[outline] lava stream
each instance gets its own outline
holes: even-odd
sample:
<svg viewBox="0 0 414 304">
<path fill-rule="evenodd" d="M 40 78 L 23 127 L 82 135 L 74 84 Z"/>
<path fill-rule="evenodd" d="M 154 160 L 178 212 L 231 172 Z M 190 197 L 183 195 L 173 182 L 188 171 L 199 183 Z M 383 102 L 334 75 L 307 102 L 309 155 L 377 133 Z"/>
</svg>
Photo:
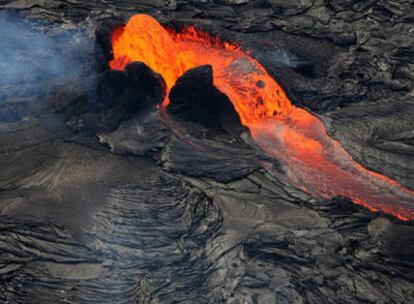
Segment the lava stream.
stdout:
<svg viewBox="0 0 414 304">
<path fill-rule="evenodd" d="M 178 33 L 165 29 L 152 17 L 145 15 L 134 15 L 124 28 L 115 30 L 112 38 L 114 59 L 110 64 L 113 69 L 123 69 L 130 61 L 141 61 L 163 76 L 167 83 L 167 94 L 178 78 L 188 70 L 201 65 L 209 64 L 213 67 L 214 85 L 229 97 L 240 117 L 243 124 L 249 128 L 254 139 L 267 153 L 283 161 L 288 176 L 292 184 L 316 197 L 331 198 L 338 195 L 349 197 L 356 203 L 375 211 L 380 211 L 391 214 L 403 220 L 414 220 L 414 193 L 390 178 L 366 169 L 356 162 L 339 143 L 327 135 L 325 127 L 321 121 L 305 110 L 295 107 L 289 100 L 282 89 L 266 71 L 263 66 L 236 46 L 228 43 L 223 43 L 205 33 L 201 33 L 191 26 Z M 168 98 L 163 102 L 163 107 L 168 106 Z"/>
</svg>

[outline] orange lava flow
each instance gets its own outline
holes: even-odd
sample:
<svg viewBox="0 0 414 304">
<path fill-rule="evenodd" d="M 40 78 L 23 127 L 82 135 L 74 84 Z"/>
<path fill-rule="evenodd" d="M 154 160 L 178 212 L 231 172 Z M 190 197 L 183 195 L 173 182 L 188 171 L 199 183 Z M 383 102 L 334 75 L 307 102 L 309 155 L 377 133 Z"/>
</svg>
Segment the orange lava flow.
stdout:
<svg viewBox="0 0 414 304">
<path fill-rule="evenodd" d="M 282 161 L 290 181 L 293 185 L 316 197 L 329 199 L 337 195 L 349 197 L 356 203 L 375 211 L 387 213 L 405 221 L 414 219 L 414 192 L 404 187 L 394 180 L 365 168 L 353 160 L 347 151 L 335 140 L 329 137 L 322 122 L 306 110 L 294 106 L 287 97 L 282 89 L 259 62 L 244 52 L 237 46 L 229 43 L 221 42 L 217 39 L 190 27 L 178 33 L 166 29 L 150 16 L 140 14 L 132 17 L 124 28 L 115 30 L 112 38 L 114 59 L 110 63 L 111 68 L 122 70 L 131 61 L 141 61 L 163 76 L 167 85 L 167 94 L 178 78 L 188 70 L 201 65 L 208 64 L 212 65 L 215 86 L 229 97 L 240 117 L 243 124 L 250 129 L 253 138 L 264 151 Z M 163 103 L 164 109 L 168 104 L 168 97 Z"/>
</svg>

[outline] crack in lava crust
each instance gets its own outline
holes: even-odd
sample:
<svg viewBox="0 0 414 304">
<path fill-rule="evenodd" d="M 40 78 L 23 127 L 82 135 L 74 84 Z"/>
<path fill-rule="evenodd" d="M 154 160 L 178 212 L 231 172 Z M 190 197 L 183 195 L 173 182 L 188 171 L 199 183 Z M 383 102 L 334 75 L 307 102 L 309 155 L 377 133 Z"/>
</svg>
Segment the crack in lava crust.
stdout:
<svg viewBox="0 0 414 304">
<path fill-rule="evenodd" d="M 267 72 L 261 64 L 241 50 L 238 46 L 223 42 L 197 30 L 193 27 L 189 27 L 178 33 L 165 29 L 152 17 L 140 14 L 132 17 L 124 28 L 115 30 L 112 38 L 114 59 L 110 63 L 111 68 L 121 70 L 131 61 L 141 61 L 163 76 L 167 83 L 167 94 L 178 78 L 188 70 L 201 65 L 208 64 L 212 65 L 215 86 L 229 97 L 240 117 L 243 124 L 250 129 L 253 138 L 267 153 L 283 161 L 288 176 L 292 184 L 316 197 L 331 198 L 338 195 L 349 197 L 356 203 L 375 211 L 381 211 L 393 215 L 402 220 L 414 220 L 414 192 L 404 187 L 394 180 L 375 172 L 368 170 L 353 160 L 341 144 L 328 136 L 324 125 L 320 120 L 305 110 L 294 106 L 288 99 L 283 90 Z M 168 98 L 163 103 L 164 109 L 168 104 Z"/>
</svg>

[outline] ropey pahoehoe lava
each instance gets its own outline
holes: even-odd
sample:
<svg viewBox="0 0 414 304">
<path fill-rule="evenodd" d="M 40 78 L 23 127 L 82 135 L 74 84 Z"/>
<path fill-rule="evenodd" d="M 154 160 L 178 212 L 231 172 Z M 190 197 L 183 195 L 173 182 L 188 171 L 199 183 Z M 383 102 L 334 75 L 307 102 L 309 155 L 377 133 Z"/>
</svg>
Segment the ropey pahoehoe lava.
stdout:
<svg viewBox="0 0 414 304">
<path fill-rule="evenodd" d="M 402 220 L 414 220 L 414 192 L 402 186 L 398 182 L 378 173 L 369 170 L 353 160 L 349 153 L 335 140 L 328 136 L 324 124 L 316 117 L 309 112 L 292 104 L 282 89 L 259 62 L 251 57 L 238 46 L 230 43 L 222 42 L 218 39 L 189 26 L 178 32 L 166 29 L 153 18 L 147 15 L 140 14 L 132 17 L 124 27 L 114 30 L 112 39 L 114 60 L 110 64 L 112 69 L 122 70 L 131 61 L 141 61 L 163 76 L 167 83 L 167 94 L 178 78 L 188 70 L 201 65 L 210 64 L 213 68 L 215 86 L 229 97 L 240 117 L 242 124 L 249 128 L 252 136 L 256 142 L 264 151 L 282 161 L 292 184 L 314 196 L 330 199 L 334 196 L 347 196 L 355 202 L 372 210 L 391 214 Z M 168 97 L 163 104 L 164 109 L 168 104 Z"/>
</svg>

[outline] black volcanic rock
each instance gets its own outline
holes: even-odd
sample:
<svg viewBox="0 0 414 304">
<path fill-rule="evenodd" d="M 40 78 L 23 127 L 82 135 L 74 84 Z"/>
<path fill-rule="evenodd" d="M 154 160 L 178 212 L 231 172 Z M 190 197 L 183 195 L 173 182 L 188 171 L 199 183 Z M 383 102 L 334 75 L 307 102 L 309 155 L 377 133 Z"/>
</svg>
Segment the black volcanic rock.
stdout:
<svg viewBox="0 0 414 304">
<path fill-rule="evenodd" d="M 112 34 L 114 30 L 123 26 L 122 21 L 116 18 L 111 18 L 100 24 L 96 27 L 95 32 L 95 38 L 96 36 L 95 44 L 96 62 L 97 68 L 99 72 L 103 71 L 109 68 L 109 62 L 113 59 L 112 48 Z"/>
<path fill-rule="evenodd" d="M 123 107 L 130 112 L 135 112 L 140 109 L 144 109 L 155 105 L 161 103 L 165 96 L 165 83 L 162 77 L 158 74 L 154 72 L 147 66 L 143 63 L 139 62 L 133 62 L 126 66 L 124 71 L 112 70 L 107 70 L 99 76 L 97 88 L 97 93 L 98 101 L 103 104 L 108 106 Z"/>
<path fill-rule="evenodd" d="M 56 110 L 66 114 L 80 105 L 78 90 L 68 90 L 66 80 L 64 94 L 49 94 L 50 79 L 0 87 L 0 121 L 0 143 L 0 303 L 201 303 L 414 303 L 414 226 L 353 205 L 343 197 L 324 202 L 289 186 L 282 174 L 252 154 L 250 145 L 228 144 L 222 132 L 213 138 L 195 137 L 187 131 L 170 138 L 169 132 L 180 133 L 174 125 L 165 126 L 156 115 L 144 118 L 137 115 L 101 139 L 111 147 L 112 154 L 93 137 L 71 132 L 61 120 L 62 114 L 37 108 L 42 100 L 51 100 Z M 52 35 L 51 23 L 64 30 L 81 29 L 93 33 L 98 25 L 118 18 L 126 22 L 133 13 L 146 12 L 167 25 L 193 24 L 254 51 L 253 55 L 280 84 L 293 102 L 319 113 L 331 132 L 357 160 L 367 167 L 413 185 L 413 98 L 414 78 L 412 24 L 412 1 L 304 0 L 208 0 L 117 0 L 97 1 L 75 0 L 0 0 L 0 9 L 16 10 L 20 16 L 41 21 L 41 30 Z M 110 123 L 116 120 L 117 104 L 130 84 L 126 73 L 107 71 L 110 85 L 101 92 L 99 114 L 88 112 L 82 117 L 84 126 L 99 123 L 102 115 Z M 64 71 L 76 73 L 70 78 L 85 83 L 85 72 L 95 68 L 97 59 L 101 64 L 98 74 L 107 69 L 111 26 L 93 36 L 106 48 L 99 56 L 74 43 L 57 43 L 56 53 L 67 52 L 93 55 Z M 34 48 L 29 47 L 13 53 L 27 63 Z M 43 115 L 18 121 L 32 112 L 26 110 L 29 105 Z M 17 113 L 16 119 L 11 120 L 11 113 Z M 6 40 L 1 35 L 0 46 Z M 188 129 L 197 124 L 187 123 Z"/>
<path fill-rule="evenodd" d="M 70 118 L 67 124 L 72 130 L 86 132 L 92 135 L 102 132 L 112 131 L 118 128 L 122 122 L 126 121 L 139 113 L 146 113 L 155 109 L 157 105 L 161 103 L 165 96 L 165 81 L 161 76 L 153 71 L 143 63 L 139 62 L 132 62 L 125 67 L 124 71 L 114 70 L 106 70 L 98 76 L 96 87 L 96 102 L 89 102 L 90 108 L 79 114 L 79 103 L 72 102 L 67 105 L 66 102 L 57 109 L 55 105 L 55 110 L 59 110 L 63 105 L 66 112 Z M 58 100 L 51 103 L 60 105 L 63 101 Z"/>
<path fill-rule="evenodd" d="M 175 86 L 171 90 L 169 95 L 170 99 L 170 103 L 167 109 L 167 112 L 183 120 L 200 124 L 208 128 L 220 129 L 227 130 L 235 128 L 240 128 L 240 119 L 234 107 L 228 97 L 214 86 L 213 81 L 213 71 L 211 65 L 205 65 L 190 70 L 178 79 Z"/>
<path fill-rule="evenodd" d="M 105 105 L 109 106 L 113 106 L 116 100 L 124 91 L 128 83 L 128 79 L 127 75 L 123 71 L 113 70 L 107 70 L 99 76 L 97 88 L 97 95 L 99 102 Z"/>
<path fill-rule="evenodd" d="M 170 137 L 171 132 L 168 126 L 163 121 L 158 113 L 154 112 L 146 115 L 135 117 L 123 123 L 113 132 L 99 135 L 100 142 L 109 146 L 112 152 L 118 154 L 146 156 L 150 155 L 166 146 L 166 144 Z"/>
<path fill-rule="evenodd" d="M 152 109 L 158 104 L 162 102 L 165 96 L 165 83 L 162 77 L 153 71 L 143 63 L 139 62 L 133 62 L 126 66 L 125 71 L 108 70 L 101 74 L 98 81 L 97 90 L 97 98 L 99 103 L 104 107 L 109 108 L 104 115 L 108 118 L 105 120 L 113 126 L 118 126 L 119 122 L 127 120 L 135 114 L 141 111 L 146 111 Z"/>
<path fill-rule="evenodd" d="M 161 160 L 165 169 L 172 172 L 179 172 L 188 176 L 203 177 L 207 177 L 224 183 L 240 179 L 259 169 L 261 166 L 259 159 L 261 155 L 256 151 L 246 148 L 246 146 L 238 144 L 230 145 L 206 139 L 201 140 L 192 137 L 191 146 L 188 142 L 184 142 L 173 136 L 164 150 Z M 241 150 L 245 151 L 242 155 L 237 152 Z"/>
<path fill-rule="evenodd" d="M 166 86 L 164 80 L 161 75 L 156 73 L 143 63 L 139 62 L 134 62 L 127 65 L 125 69 L 125 72 L 128 78 L 128 86 L 127 90 L 131 90 L 131 92 L 135 93 L 139 96 L 145 96 L 149 98 L 145 104 L 141 103 L 142 107 L 152 106 L 161 103 L 165 96 L 165 92 Z"/>
</svg>

